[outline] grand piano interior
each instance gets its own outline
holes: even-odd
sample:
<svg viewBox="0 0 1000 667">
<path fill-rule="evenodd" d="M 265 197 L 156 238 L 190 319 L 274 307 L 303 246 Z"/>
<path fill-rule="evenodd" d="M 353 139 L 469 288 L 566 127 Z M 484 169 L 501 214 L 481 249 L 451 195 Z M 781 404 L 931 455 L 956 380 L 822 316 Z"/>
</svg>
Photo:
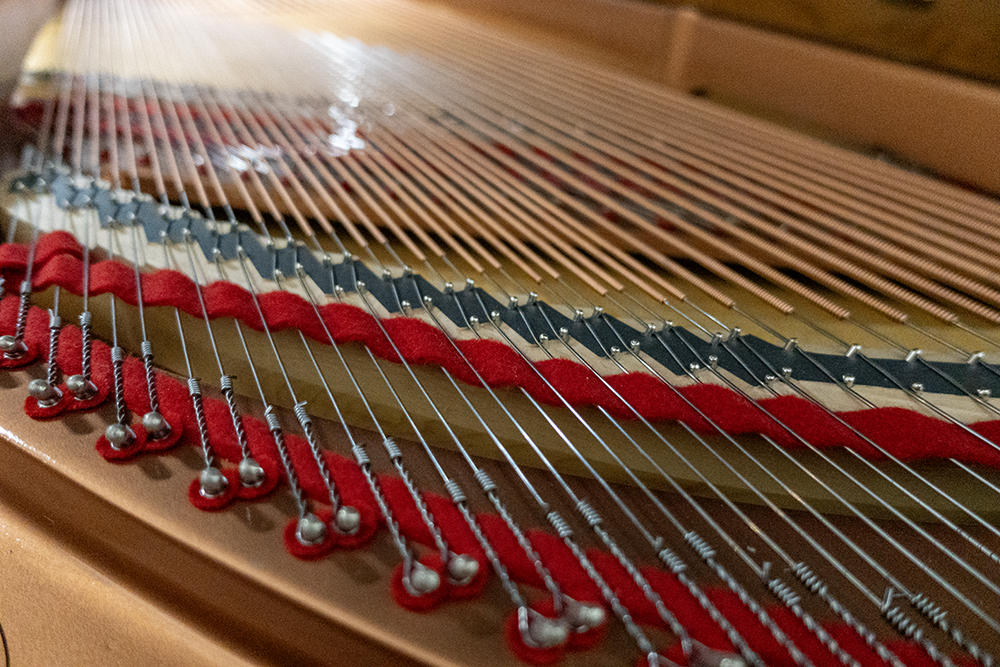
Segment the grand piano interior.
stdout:
<svg viewBox="0 0 1000 667">
<path fill-rule="evenodd" d="M 520 664 L 613 665 L 991 665 L 1000 649 L 1000 456 L 1000 327 L 1000 207 L 998 11 L 969 2 L 708 3 L 697 7 L 629 1 L 349 0 L 68 0 L 64 4 L 0 0 L 0 19 L 10 32 L 0 84 L 5 98 L 0 323 L 0 621 L 8 665 Z"/>
</svg>

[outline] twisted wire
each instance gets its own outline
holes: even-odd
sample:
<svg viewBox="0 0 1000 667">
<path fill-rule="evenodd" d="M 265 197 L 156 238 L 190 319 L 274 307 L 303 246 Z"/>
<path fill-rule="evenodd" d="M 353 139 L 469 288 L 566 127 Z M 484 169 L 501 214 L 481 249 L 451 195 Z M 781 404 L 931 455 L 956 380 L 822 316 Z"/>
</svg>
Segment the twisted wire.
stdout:
<svg viewBox="0 0 1000 667">
<path fill-rule="evenodd" d="M 306 504 L 299 480 L 290 457 L 284 438 L 283 432 L 272 405 L 267 405 L 264 412 L 266 421 L 276 447 L 289 484 L 290 489 L 300 517 L 306 515 Z"/>
<path fill-rule="evenodd" d="M 779 578 L 773 578 L 767 581 L 767 587 L 803 624 L 809 630 L 815 634 L 822 644 L 846 667 L 860 667 L 860 663 L 840 646 L 838 642 L 801 606 L 801 597 L 791 589 L 789 585 Z"/>
<path fill-rule="evenodd" d="M 160 413 L 159 406 L 156 376 L 155 369 L 153 365 L 153 360 L 152 345 L 148 340 L 141 343 L 142 356 L 151 412 Z"/>
<path fill-rule="evenodd" d="M 489 480 L 489 484 L 483 484 L 487 496 L 494 508 L 515 537 L 521 549 L 532 563 L 535 570 L 553 597 L 556 613 L 560 612 L 563 605 L 563 596 L 560 588 L 523 532 L 510 514 L 506 507 L 495 491 L 495 486 L 484 471 L 479 468 L 476 472 L 476 477 L 482 485 L 484 480 Z"/>
<path fill-rule="evenodd" d="M 241 416 L 237 408 L 235 397 L 235 393 L 232 384 L 232 376 L 227 375 L 223 375 L 220 381 L 220 390 L 226 400 L 230 413 L 235 432 L 240 449 L 242 458 L 246 459 L 250 457 L 250 453 L 246 434 L 243 425 Z"/>
<path fill-rule="evenodd" d="M 430 532 L 434 541 L 446 563 L 448 558 L 449 548 L 432 514 L 428 508 L 422 494 L 418 490 L 409 473 L 402 463 L 401 457 L 393 458 L 394 466 L 407 489 L 418 510 L 422 520 Z"/>
<path fill-rule="evenodd" d="M 660 560 L 677 579 L 689 592 L 717 625 L 726 633 L 727 637 L 732 644 L 740 653 L 748 664 L 762 666 L 763 662 L 758 655 L 754 652 L 735 628 L 686 572 L 688 566 L 678 554 L 668 547 L 663 547 L 657 554 Z"/>
<path fill-rule="evenodd" d="M 922 647 L 929 657 L 943 667 L 954 667 L 953 663 L 947 655 L 940 651 L 937 646 L 926 637 L 923 631 L 911 617 L 907 616 L 899 606 L 887 607 L 883 611 L 883 616 L 890 625 L 902 636 L 917 643 Z"/>
<path fill-rule="evenodd" d="M 482 531 L 480 527 L 468 508 L 466 502 L 456 502 L 455 505 L 472 531 L 499 578 L 502 586 L 508 594 L 514 604 L 518 607 L 524 606 L 525 602 L 517 587 L 511 579 L 508 572 Z"/>
<path fill-rule="evenodd" d="M 626 630 L 634 639 L 642 652 L 648 655 L 656 653 L 654 647 L 639 626 L 633 621 L 627 608 L 623 605 L 610 587 L 570 535 L 561 535 L 564 543 L 570 550 L 600 591 L 606 601 L 625 626 Z"/>
<path fill-rule="evenodd" d="M 692 648 L 692 641 L 687 631 L 666 607 L 658 593 L 654 591 L 649 583 L 606 531 L 597 523 L 591 523 L 592 528 L 604 544 L 626 570 L 636 584 L 642 591 L 647 600 L 653 603 L 659 616 L 669 627 L 672 633 L 680 640 L 684 655 L 690 655 Z M 585 515 L 590 517 L 589 522 L 599 518 L 591 507 Z"/>
<path fill-rule="evenodd" d="M 685 573 L 686 565 L 680 570 L 668 565 L 679 582 L 686 587 L 689 592 L 717 625 L 726 633 L 727 637 L 732 644 L 740 653 L 748 664 L 762 666 L 764 664 L 760 657 L 753 651 L 729 620 L 724 616 L 695 582 Z M 661 559 L 666 563 L 675 560 L 661 555 Z M 671 551 L 665 548 L 660 552 L 666 551 Z"/>
<path fill-rule="evenodd" d="M 800 561 L 791 566 L 792 572 L 812 594 L 816 595 L 827 604 L 832 611 L 865 642 L 867 646 L 875 652 L 881 660 L 895 667 L 906 667 L 896 655 L 890 651 L 879 641 L 875 633 L 854 616 L 846 607 L 830 594 L 827 584 L 805 563 Z"/>
<path fill-rule="evenodd" d="M 334 491 L 331 480 L 330 480 L 321 456 L 318 455 L 314 444 L 310 425 L 303 423 L 303 427 L 306 432 L 307 439 L 312 450 L 317 463 L 331 493 L 331 500 L 333 500 L 333 495 Z M 932 622 L 941 627 L 940 623 L 944 623 L 944 627 L 947 627 L 947 621 L 944 620 L 944 613 L 940 612 L 939 608 L 929 607 L 930 613 L 918 607 L 919 610 L 930 618 Z M 237 429 L 237 433 L 238 439 L 242 434 L 241 448 L 244 448 L 245 433 L 243 435 L 241 426 L 237 426 L 237 414 L 235 410 L 235 402 L 230 391 L 227 395 L 227 402 L 229 403 L 231 412 L 234 420 L 234 425 Z M 150 378 L 151 356 L 148 362 L 144 354 L 144 363 L 146 363 L 147 373 L 147 380 L 149 383 L 151 405 L 155 406 L 154 399 L 155 390 L 152 382 L 149 382 Z M 199 428 L 201 431 L 203 445 L 206 450 L 206 462 L 208 462 L 208 445 L 207 434 L 203 428 L 202 430 L 202 419 L 199 419 Z M 712 566 L 722 569 L 720 565 L 714 564 L 714 551 L 710 549 L 711 553 L 708 555 L 703 555 L 703 557 L 707 562 L 711 561 Z M 120 368 L 116 368 L 115 382 L 116 390 L 116 400 L 118 396 L 119 376 Z M 411 487 L 411 481 L 407 475 L 403 478 L 407 485 L 407 488 L 411 490 L 411 494 L 415 492 L 415 489 Z M 89 336 L 85 343 L 85 361 L 89 361 L 88 353 L 89 349 Z M 85 376 L 89 378 L 89 364 L 86 365 Z M 198 401 L 200 400 L 200 396 L 195 402 L 195 408 L 197 414 L 198 412 Z M 679 576 L 683 571 L 681 568 L 674 572 Z M 292 469 L 288 466 L 290 480 L 293 473 Z M 424 509 L 422 505 L 418 502 L 418 507 L 421 507 L 422 513 Z M 280 432 L 275 435 L 276 440 L 281 435 Z M 795 596 L 795 604 L 798 604 L 798 596 Z M 912 601 L 916 607 L 917 605 L 916 598 Z M 370 479 L 369 484 L 373 484 L 374 480 Z M 519 535 L 519 540 L 521 539 L 519 531 L 515 534 Z M 680 567 L 678 566 L 671 566 L 668 562 L 668 567 Z M 667 563 L 668 558 L 664 558 L 664 562 Z M 282 463 L 286 463 L 285 456 Z M 366 471 L 369 476 L 370 476 L 370 471 Z M 698 551 L 698 547 L 694 547 L 696 551 Z M 52 345 L 52 341 L 50 339 L 50 346 Z M 295 487 L 293 483 L 293 494 Z M 584 512 L 586 518 L 587 514 L 588 513 Z M 119 405 L 119 411 L 122 409 Z M 120 420 L 124 418 L 119 416 Z M 290 461 L 286 462 L 290 465 Z M 399 468 L 399 464 L 397 464 L 397 468 Z M 825 593 L 825 585 L 823 589 Z M 51 371 L 51 364 L 50 366 L 50 373 Z M 282 438 L 283 443 L 283 435 Z"/>
<path fill-rule="evenodd" d="M 915 608 L 933 624 L 947 634 L 968 653 L 981 664 L 985 667 L 992 667 L 994 663 L 994 657 L 974 642 L 968 639 L 962 631 L 949 622 L 946 618 L 948 612 L 935 603 L 925 593 L 918 593 L 911 600 L 911 604 Z"/>
<path fill-rule="evenodd" d="M 748 608 L 768 630 L 777 642 L 783 646 L 795 663 L 801 667 L 811 667 L 812 663 L 773 621 L 763 608 L 750 595 L 722 565 L 715 560 L 715 551 L 704 538 L 694 531 L 690 531 L 684 535 L 684 539 L 696 553 L 716 574 L 738 598 L 742 604 Z"/>
<path fill-rule="evenodd" d="M 189 393 L 192 401 L 199 432 L 205 464 L 206 468 L 211 467 L 213 462 L 213 457 L 211 449 L 207 424 L 199 382 L 196 378 L 188 378 Z"/>
<path fill-rule="evenodd" d="M 81 376 L 87 381 L 91 380 L 92 371 L 91 360 L 91 346 L 92 342 L 91 319 L 91 313 L 85 310 L 79 317 L 81 336 L 82 353 L 81 354 Z"/>
<path fill-rule="evenodd" d="M 123 360 L 124 350 L 117 346 L 111 349 L 111 353 L 117 420 L 119 424 L 124 425 L 128 422 L 128 410 L 125 402 L 124 389 Z"/>
<path fill-rule="evenodd" d="M 709 558 L 705 562 L 740 600 L 758 619 L 768 630 L 778 643 L 782 645 L 795 663 L 801 667 L 811 667 L 812 663 L 772 620 L 764 608 L 753 599 L 749 594 L 732 576 L 727 570 L 714 560 Z"/>
<path fill-rule="evenodd" d="M 324 459 L 315 434 L 315 429 L 310 416 L 305 411 L 306 402 L 299 402 L 293 408 L 302 428 L 309 447 L 322 479 L 328 491 L 334 515 L 340 507 L 340 498 L 334 483 Z"/>
<path fill-rule="evenodd" d="M 393 514 L 386 500 L 379 484 L 372 471 L 370 461 L 362 448 L 356 447 L 354 452 L 360 468 L 379 509 L 384 519 L 394 545 L 406 563 L 410 561 L 412 554 L 405 537 L 400 533 L 398 522 L 394 519 Z"/>
<path fill-rule="evenodd" d="M 25 332 L 30 304 L 31 287 L 29 281 L 24 281 L 21 286 L 18 310 L 16 321 L 14 339 L 19 343 L 24 339 Z"/>
<path fill-rule="evenodd" d="M 61 331 L 61 320 L 58 316 L 53 314 L 50 319 L 49 336 L 49 345 L 47 375 L 47 381 L 48 385 L 54 387 L 58 385 L 62 374 L 58 361 L 58 354 L 59 338 Z"/>
</svg>

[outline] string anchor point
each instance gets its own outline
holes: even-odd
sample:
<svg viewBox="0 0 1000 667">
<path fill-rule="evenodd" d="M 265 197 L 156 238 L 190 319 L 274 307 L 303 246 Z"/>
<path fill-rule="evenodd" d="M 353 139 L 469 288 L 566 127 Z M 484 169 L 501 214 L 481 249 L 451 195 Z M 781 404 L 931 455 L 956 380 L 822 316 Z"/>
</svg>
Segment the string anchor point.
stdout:
<svg viewBox="0 0 1000 667">
<path fill-rule="evenodd" d="M 112 423 L 106 429 L 105 436 L 112 449 L 119 451 L 129 447 L 136 441 L 136 435 L 129 425 L 121 423 Z"/>
<path fill-rule="evenodd" d="M 91 399 L 96 395 L 98 390 L 95 384 L 91 380 L 80 374 L 69 376 L 66 382 L 67 387 L 78 401 L 85 401 Z"/>
<path fill-rule="evenodd" d="M 200 489 L 199 493 L 203 497 L 210 499 L 219 497 L 225 492 L 228 486 L 228 481 L 224 474 L 216 466 L 207 466 L 200 474 Z"/>
<path fill-rule="evenodd" d="M 455 585 L 467 585 L 478 574 L 480 565 L 477 559 L 465 554 L 458 554 L 451 557 L 448 563 L 448 571 L 450 582 Z"/>
<path fill-rule="evenodd" d="M 535 648 L 552 648 L 564 644 L 568 640 L 570 633 L 569 623 L 563 618 L 550 618 L 523 606 L 518 609 L 518 625 L 521 636 L 526 645 Z"/>
<path fill-rule="evenodd" d="M 334 518 L 334 526 L 341 534 L 348 535 L 354 535 L 358 530 L 361 523 L 361 514 L 354 506 L 341 506 L 337 511 Z"/>
<path fill-rule="evenodd" d="M 747 663 L 740 656 L 730 653 L 709 648 L 699 642 L 694 642 L 692 653 L 689 659 L 689 663 L 690 667 L 747 667 Z"/>
<path fill-rule="evenodd" d="M 142 425 L 150 440 L 159 440 L 165 438 L 170 433 L 171 427 L 163 415 L 155 411 L 149 411 L 142 418 Z"/>
<path fill-rule="evenodd" d="M 577 633 L 581 633 L 598 627 L 602 625 L 606 622 L 607 616 L 605 609 L 601 605 L 581 602 L 566 597 L 566 605 L 564 616 Z"/>
<path fill-rule="evenodd" d="M 428 594 L 438 589 L 441 583 L 440 575 L 434 570 L 426 566 L 419 562 L 414 562 L 408 575 L 403 578 L 404 585 L 411 594 L 418 597 Z"/>
<path fill-rule="evenodd" d="M 265 471 L 253 457 L 247 456 L 239 463 L 238 470 L 241 482 L 244 487 L 251 488 L 256 488 L 262 485 L 266 477 Z"/>
<path fill-rule="evenodd" d="M 324 523 L 311 512 L 301 516 L 298 522 L 296 532 L 296 538 L 299 543 L 305 546 L 313 546 L 319 544 L 325 540 L 327 535 L 327 529 Z"/>
<path fill-rule="evenodd" d="M 27 353 L 28 349 L 23 340 L 13 335 L 0 336 L 0 350 L 2 350 L 5 358 L 13 360 L 22 358 Z"/>
<path fill-rule="evenodd" d="M 28 385 L 28 392 L 36 401 L 39 407 L 44 409 L 53 407 L 62 399 L 63 395 L 58 387 L 41 378 L 37 378 L 30 381 Z"/>
</svg>

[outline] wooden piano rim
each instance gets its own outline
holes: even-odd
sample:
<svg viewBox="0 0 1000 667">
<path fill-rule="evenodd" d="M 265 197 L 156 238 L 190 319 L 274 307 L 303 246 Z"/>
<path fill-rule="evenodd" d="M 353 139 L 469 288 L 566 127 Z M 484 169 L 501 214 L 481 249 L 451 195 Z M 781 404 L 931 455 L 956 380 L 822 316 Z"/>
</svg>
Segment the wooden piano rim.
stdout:
<svg viewBox="0 0 1000 667">
<path fill-rule="evenodd" d="M 849 146 L 887 154 L 953 180 L 993 193 L 1000 193 L 1000 155 L 993 149 L 1000 141 L 1000 87 L 964 79 L 701 14 L 693 8 L 624 0 L 561 0 L 557 2 L 530 0 L 438 0 L 426 4 L 440 4 L 527 38 L 528 42 L 556 49 L 671 88 L 707 95 L 709 99 Z"/>
</svg>

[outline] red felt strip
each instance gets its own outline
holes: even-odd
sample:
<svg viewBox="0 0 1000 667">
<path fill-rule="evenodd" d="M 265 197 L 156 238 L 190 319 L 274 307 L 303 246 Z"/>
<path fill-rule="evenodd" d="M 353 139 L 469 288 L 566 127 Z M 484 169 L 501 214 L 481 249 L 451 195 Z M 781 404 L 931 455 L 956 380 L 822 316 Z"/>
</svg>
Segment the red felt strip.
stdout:
<svg viewBox="0 0 1000 667">
<path fill-rule="evenodd" d="M 650 420 L 681 420 L 699 432 L 711 434 L 716 430 L 681 398 L 682 396 L 729 434 L 763 433 L 787 448 L 802 446 L 802 442 L 740 395 L 723 386 L 703 384 L 672 388 L 653 376 L 640 372 L 612 375 L 604 378 L 628 402 L 627 406 L 583 365 L 565 359 L 536 362 L 535 367 L 571 405 L 599 405 L 622 419 L 634 419 L 637 413 Z M 1000 450 L 954 425 L 901 408 L 878 408 L 837 414 L 842 419 L 891 454 L 905 460 L 949 458 L 1000 468 Z M 761 406 L 790 427 L 801 438 L 817 447 L 847 446 L 871 459 L 883 456 L 821 408 L 801 398 L 786 396 L 759 401 Z M 561 406 L 561 401 L 514 349 L 497 341 L 471 340 L 456 342 L 469 362 L 490 386 L 521 386 L 542 403 Z M 394 317 L 381 322 L 409 364 L 439 364 L 467 383 L 478 384 L 476 376 L 439 330 L 416 318 Z M 37 289 L 57 284 L 77 294 L 83 289 L 79 245 L 62 231 L 40 237 L 39 248 L 44 244 L 46 252 L 37 256 L 34 282 Z M 344 304 L 328 304 L 319 308 L 321 318 L 337 343 L 362 342 L 383 359 L 399 361 L 394 349 L 374 319 L 360 308 Z M 272 292 L 260 296 L 261 308 L 272 330 L 296 328 L 320 343 L 327 343 L 326 334 L 310 303 L 288 292 Z M 194 283 L 180 272 L 161 270 L 143 275 L 143 292 L 146 305 L 172 305 L 196 317 L 201 315 Z M 235 285 L 218 282 L 203 288 L 209 317 L 235 317 L 256 329 L 263 329 L 250 293 Z M 92 265 L 92 294 L 112 292 L 133 305 L 136 297 L 132 269 L 113 260 Z M 0 270 L 13 279 L 24 271 L 27 255 L 24 245 L 6 244 L 0 247 Z M 972 424 L 972 429 L 990 439 L 1000 439 L 1000 420 Z"/>
</svg>

